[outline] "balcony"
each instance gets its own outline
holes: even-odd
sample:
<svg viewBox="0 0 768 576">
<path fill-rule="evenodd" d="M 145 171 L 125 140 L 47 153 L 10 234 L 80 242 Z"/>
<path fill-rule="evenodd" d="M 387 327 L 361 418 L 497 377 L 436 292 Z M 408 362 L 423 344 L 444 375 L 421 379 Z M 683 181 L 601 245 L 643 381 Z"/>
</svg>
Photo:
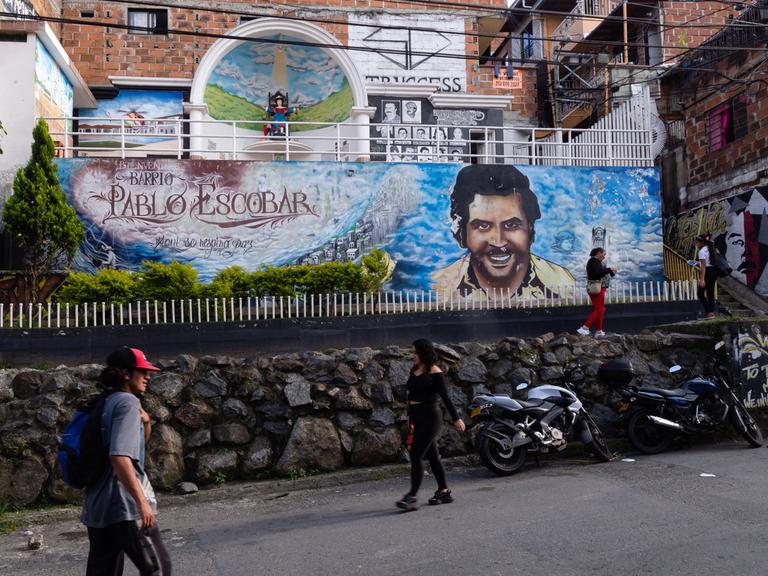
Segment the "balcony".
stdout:
<svg viewBox="0 0 768 576">
<path fill-rule="evenodd" d="M 180 118 L 138 121 L 132 118 L 45 117 L 59 157 L 146 158 L 271 161 L 287 161 L 292 160 L 338 162 L 368 161 L 379 162 L 624 166 L 648 166 L 652 164 L 650 131 L 633 127 L 589 130 L 539 129 L 528 126 L 495 126 L 400 124 L 366 124 L 342 123 L 193 120 Z M 583 143 L 577 136 L 587 134 L 589 141 L 607 143 L 609 148 Z M 632 143 L 633 148 L 610 148 L 611 142 Z M 272 125 L 272 135 L 264 134 L 264 125 Z M 556 140 L 557 146 L 541 146 Z M 193 124 L 206 124 L 204 130 Z"/>
<path fill-rule="evenodd" d="M 565 41 L 564 50 L 571 50 L 577 42 L 584 39 L 601 24 L 602 20 L 598 17 L 606 17 L 617 7 L 622 4 L 622 0 L 578 0 L 576 5 L 552 33 L 553 39 Z"/>
</svg>

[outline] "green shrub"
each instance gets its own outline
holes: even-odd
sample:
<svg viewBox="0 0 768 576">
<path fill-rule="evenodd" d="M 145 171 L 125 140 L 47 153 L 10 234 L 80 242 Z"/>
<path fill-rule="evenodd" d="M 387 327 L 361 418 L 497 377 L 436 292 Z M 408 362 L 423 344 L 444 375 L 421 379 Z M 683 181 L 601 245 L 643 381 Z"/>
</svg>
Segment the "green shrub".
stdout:
<svg viewBox="0 0 768 576">
<path fill-rule="evenodd" d="M 95 274 L 81 273 L 71 273 L 56 293 L 57 301 L 79 304 L 87 302 L 103 302 L 124 303 L 134 300 L 137 289 L 137 284 L 135 274 L 128 271 L 109 269 L 102 269 Z"/>
<path fill-rule="evenodd" d="M 138 281 L 136 297 L 141 300 L 151 300 L 166 301 L 184 299 L 197 298 L 199 286 L 198 281 L 198 271 L 191 266 L 174 261 L 169 264 L 165 264 L 157 262 L 146 261 L 142 263 L 143 269 L 137 273 Z"/>
<path fill-rule="evenodd" d="M 253 276 L 240 266 L 233 266 L 220 271 L 209 284 L 201 285 L 199 291 L 200 297 L 205 298 L 238 298 L 251 296 L 252 290 Z"/>
<path fill-rule="evenodd" d="M 364 286 L 362 270 L 360 265 L 349 263 L 340 263 L 332 262 L 314 266 L 307 266 L 303 283 L 307 293 L 358 292 L 364 291 Z"/>
</svg>

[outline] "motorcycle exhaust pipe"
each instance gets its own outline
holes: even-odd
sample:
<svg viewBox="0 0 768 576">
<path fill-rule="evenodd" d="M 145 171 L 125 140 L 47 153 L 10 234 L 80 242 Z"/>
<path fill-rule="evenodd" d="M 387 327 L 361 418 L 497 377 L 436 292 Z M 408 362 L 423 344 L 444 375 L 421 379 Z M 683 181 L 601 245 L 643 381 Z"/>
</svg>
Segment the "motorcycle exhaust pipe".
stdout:
<svg viewBox="0 0 768 576">
<path fill-rule="evenodd" d="M 648 416 L 649 420 L 658 425 L 682 431 L 684 430 L 682 426 L 677 423 L 667 419 L 656 416 Z"/>
</svg>

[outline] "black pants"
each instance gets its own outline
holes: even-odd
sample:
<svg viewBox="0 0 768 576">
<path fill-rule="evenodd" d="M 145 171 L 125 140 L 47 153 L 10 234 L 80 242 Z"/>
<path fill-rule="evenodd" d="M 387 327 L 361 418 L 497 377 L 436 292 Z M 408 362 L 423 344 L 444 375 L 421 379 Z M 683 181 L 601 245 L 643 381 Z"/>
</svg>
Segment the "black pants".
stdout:
<svg viewBox="0 0 768 576">
<path fill-rule="evenodd" d="M 414 437 L 410 452 L 411 470 L 411 488 L 409 494 L 415 496 L 419 489 L 424 475 L 423 458 L 427 458 L 440 490 L 447 488 L 445 473 L 437 448 L 437 443 L 442 423 L 442 411 L 438 405 L 411 405 L 408 411 L 414 425 Z"/>
<path fill-rule="evenodd" d="M 716 269 L 712 265 L 705 268 L 705 287 L 698 287 L 697 294 L 699 300 L 702 304 L 706 313 L 710 313 L 714 312 L 714 295 L 717 276 Z"/>
<path fill-rule="evenodd" d="M 127 555 L 137 568 L 141 576 L 169 576 L 171 572 L 170 556 L 162 542 L 157 524 L 148 530 L 141 530 L 134 520 L 113 524 L 103 528 L 88 528 L 90 546 L 86 576 L 119 576 L 123 575 L 124 555 Z"/>
</svg>

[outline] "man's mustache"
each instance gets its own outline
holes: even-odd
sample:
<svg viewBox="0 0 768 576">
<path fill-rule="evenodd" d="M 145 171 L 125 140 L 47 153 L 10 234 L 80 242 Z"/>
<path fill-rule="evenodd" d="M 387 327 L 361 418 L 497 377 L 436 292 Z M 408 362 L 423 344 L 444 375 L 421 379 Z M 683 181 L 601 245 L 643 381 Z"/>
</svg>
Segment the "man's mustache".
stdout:
<svg viewBox="0 0 768 576">
<path fill-rule="evenodd" d="M 493 256 L 499 256 L 504 255 L 511 254 L 514 252 L 509 246 L 495 247 L 496 246 L 485 249 L 479 253 L 482 255 Z"/>
</svg>

